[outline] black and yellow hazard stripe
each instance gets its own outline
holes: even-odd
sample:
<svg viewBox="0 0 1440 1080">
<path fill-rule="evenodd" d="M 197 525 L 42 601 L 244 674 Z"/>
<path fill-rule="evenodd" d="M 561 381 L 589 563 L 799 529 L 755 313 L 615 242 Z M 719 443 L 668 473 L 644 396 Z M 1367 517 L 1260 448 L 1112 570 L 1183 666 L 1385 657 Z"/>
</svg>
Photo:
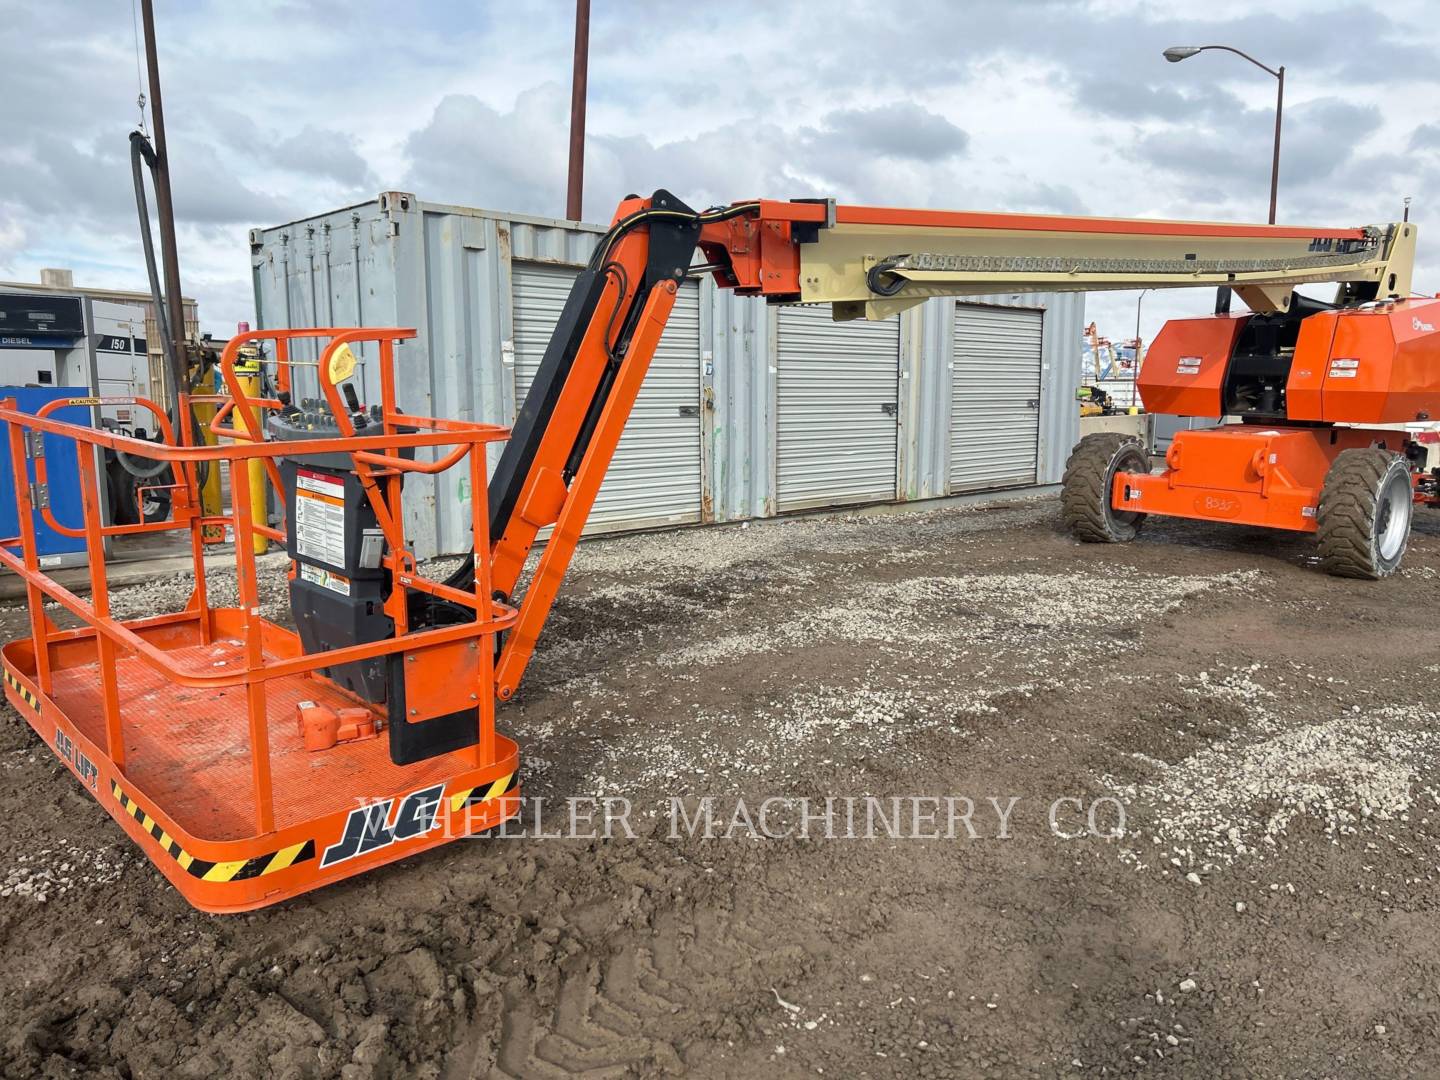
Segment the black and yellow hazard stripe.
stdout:
<svg viewBox="0 0 1440 1080">
<path fill-rule="evenodd" d="M 41 708 L 40 702 L 37 696 L 24 686 L 7 667 L 4 671 L 4 678 L 7 685 L 19 694 L 22 699 L 38 716 Z"/>
<path fill-rule="evenodd" d="M 244 860 L 212 862 L 197 858 L 187 852 L 162 827 L 112 780 L 111 790 L 120 805 L 158 841 L 161 847 L 177 861 L 184 870 L 192 876 L 208 882 L 228 882 L 244 880 L 267 875 L 315 857 L 315 843 L 312 839 L 260 856 Z"/>
<path fill-rule="evenodd" d="M 514 790 L 518 783 L 518 773 L 513 772 L 495 780 L 474 787 L 453 792 L 450 797 L 450 812 L 455 813 L 467 807 L 490 801 Z"/>
</svg>

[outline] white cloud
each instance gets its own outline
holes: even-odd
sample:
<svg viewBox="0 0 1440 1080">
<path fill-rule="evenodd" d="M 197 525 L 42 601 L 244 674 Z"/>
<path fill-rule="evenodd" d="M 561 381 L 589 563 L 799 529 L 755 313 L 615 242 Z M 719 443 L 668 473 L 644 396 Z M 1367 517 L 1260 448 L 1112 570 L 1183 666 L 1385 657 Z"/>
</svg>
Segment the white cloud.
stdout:
<svg viewBox="0 0 1440 1080">
<path fill-rule="evenodd" d="M 965 4 L 915 0 L 900 11 L 841 0 L 817 4 L 596 5 L 593 15 L 586 214 L 603 221 L 623 194 L 665 186 L 695 206 L 753 196 L 825 195 L 878 204 L 1244 220 L 1264 215 L 1274 82 L 1236 57 L 1209 53 L 1172 66 L 1159 57 L 1167 44 L 1229 42 L 1288 70 L 1280 217 L 1336 226 L 1391 219 L 1409 194 L 1421 225 L 1421 285 L 1438 276 L 1424 218 L 1440 201 L 1440 128 L 1434 120 L 1437 34 L 1422 2 L 1285 2 L 1260 11 L 1240 0 L 1212 0 L 1202 13 L 1130 0 L 997 0 Z M 436 0 L 404 10 L 373 0 L 279 0 L 247 5 L 162 2 L 158 16 L 186 290 L 200 298 L 203 322 L 219 334 L 251 315 L 247 231 L 403 188 L 429 199 L 558 216 L 563 211 L 573 7 L 565 0 L 523 5 Z M 81 278 L 134 287 L 143 285 L 125 139 L 135 116 L 135 58 L 129 5 L 70 0 L 63 36 L 47 8 L 11 3 L 0 51 L 13 108 L 0 162 L 0 270 L 30 278 L 44 265 L 73 265 Z M 1091 297 L 1090 308 L 1114 337 L 1133 332 L 1134 294 Z M 1141 328 L 1150 337 L 1165 314 L 1206 309 L 1209 297 L 1149 294 Z"/>
</svg>

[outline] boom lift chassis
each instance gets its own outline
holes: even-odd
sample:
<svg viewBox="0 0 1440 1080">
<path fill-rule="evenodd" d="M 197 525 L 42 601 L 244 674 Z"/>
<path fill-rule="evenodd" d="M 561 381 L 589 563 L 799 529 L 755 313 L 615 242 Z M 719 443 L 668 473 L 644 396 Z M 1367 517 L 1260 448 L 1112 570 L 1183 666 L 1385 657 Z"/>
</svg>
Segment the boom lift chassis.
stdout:
<svg viewBox="0 0 1440 1080">
<path fill-rule="evenodd" d="M 420 416 L 399 407 L 394 365 L 409 328 L 272 330 L 242 334 L 227 344 L 220 366 L 228 391 L 211 429 L 228 441 L 206 447 L 160 423 L 164 446 L 20 413 L 12 400 L 0 403 L 17 477 L 43 477 L 43 439 L 56 437 L 170 462 L 176 477 L 171 520 L 127 527 L 101 524 L 93 452 L 79 454 L 84 525 L 59 522 L 25 482 L 17 484 L 21 536 L 0 542 L 0 561 L 26 581 L 31 635 L 2 650 L 8 698 L 189 902 L 210 912 L 260 907 L 496 824 L 519 810 L 516 745 L 495 731 L 495 703 L 515 695 L 684 279 L 709 272 L 720 286 L 779 303 L 830 303 L 837 318 L 882 318 L 936 295 L 1230 285 L 1256 310 L 1283 320 L 1297 283 L 1339 281 L 1354 304 L 1408 294 L 1414 226 L 1324 229 L 838 207 L 831 201 L 750 201 L 697 213 L 666 191 L 625 200 L 576 282 L 487 486 L 484 447 L 508 436 L 503 427 Z M 258 459 L 294 514 L 297 461 L 341 462 L 327 482 L 346 488 L 334 501 L 375 523 L 373 576 L 386 632 L 339 642 L 294 632 L 262 617 L 253 539 L 260 535 L 288 545 L 292 599 L 315 585 L 349 596 L 348 561 L 299 556 L 296 520 L 278 529 L 252 517 L 248 462 Z M 111 615 L 102 545 L 107 537 L 160 529 L 189 532 L 196 587 L 184 610 L 123 621 Z M 463 565 L 438 581 L 421 572 L 405 538 L 401 492 L 406 475 L 439 473 L 468 468 L 473 546 Z M 1137 511 L 1176 485 L 1149 477 L 1149 460 L 1118 444 L 1102 458 L 1090 539 L 1124 539 Z M 52 580 L 38 564 L 32 513 L 88 541 L 92 593 L 87 601 Z M 205 575 L 204 535 L 223 525 L 233 532 L 239 605 L 212 608 Z M 320 422 L 289 399 L 297 338 L 324 343 L 315 363 L 325 437 L 303 431 Z M 252 398 L 234 371 L 240 346 L 271 341 L 275 397 Z M 198 508 L 196 465 L 230 464 L 231 512 L 211 517 Z M 381 402 L 367 411 L 354 394 L 352 346 L 378 350 Z M 1244 464 L 1267 477 L 1255 497 L 1286 505 L 1288 479 L 1247 446 Z M 383 694 L 353 672 L 378 663 L 389 673 Z M 44 609 L 55 602 L 82 625 L 61 630 Z M 553 529 L 529 575 L 525 571 L 540 530 Z M 1370 447 L 1373 435 L 1342 435 L 1334 445 Z M 1182 448 L 1170 471 L 1191 467 Z M 1210 352 L 1195 366 L 1212 379 Z"/>
</svg>

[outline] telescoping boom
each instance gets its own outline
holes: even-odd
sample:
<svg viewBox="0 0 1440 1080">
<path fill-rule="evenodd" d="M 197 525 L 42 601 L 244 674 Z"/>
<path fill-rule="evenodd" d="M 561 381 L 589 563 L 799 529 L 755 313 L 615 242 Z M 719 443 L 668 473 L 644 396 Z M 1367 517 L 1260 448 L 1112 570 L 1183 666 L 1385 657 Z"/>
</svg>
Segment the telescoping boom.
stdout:
<svg viewBox="0 0 1440 1080">
<path fill-rule="evenodd" d="M 626 199 L 573 287 L 490 486 L 495 588 L 511 596 L 539 529 L 556 525 L 520 605 L 520 620 L 504 644 L 496 674 L 500 699 L 512 696 L 540 632 L 684 277 L 710 272 L 718 285 L 778 303 L 831 304 L 836 319 L 884 318 L 933 296 L 1043 291 L 1078 291 L 1231 286 L 1253 311 L 1283 317 L 1296 306 L 1294 286 L 1319 282 L 1339 282 L 1342 305 L 1409 293 L 1416 229 L 1408 223 L 1342 229 L 900 209 L 837 205 L 832 201 L 749 201 L 696 213 L 663 189 L 648 199 Z M 705 262 L 690 265 L 697 247 Z"/>
</svg>

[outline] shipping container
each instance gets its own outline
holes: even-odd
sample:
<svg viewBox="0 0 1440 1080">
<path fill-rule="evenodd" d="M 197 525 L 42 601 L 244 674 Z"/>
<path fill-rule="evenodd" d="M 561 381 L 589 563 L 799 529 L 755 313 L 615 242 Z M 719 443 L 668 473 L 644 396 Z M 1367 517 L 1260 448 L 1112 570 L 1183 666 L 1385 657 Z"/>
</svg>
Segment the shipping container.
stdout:
<svg viewBox="0 0 1440 1080">
<path fill-rule="evenodd" d="M 589 532 L 737 520 L 838 506 L 938 498 L 956 493 L 1057 484 L 1079 427 L 1075 401 L 1084 300 L 1080 293 L 933 300 L 882 323 L 834 323 L 825 308 L 767 306 L 761 299 L 737 297 L 705 276 L 683 288 L 591 518 Z M 422 202 L 413 194 L 386 191 L 373 201 L 250 233 L 257 327 L 413 326 L 418 335 L 397 350 L 401 406 L 420 413 L 511 424 L 570 285 L 605 228 L 600 226 Z M 462 550 L 468 546 L 469 492 L 457 469 L 447 476 L 407 478 L 407 526 L 420 558 Z M 368 401 L 379 395 L 372 350 L 363 351 L 359 374 Z M 297 393 L 315 395 L 313 372 L 301 371 Z"/>
</svg>

